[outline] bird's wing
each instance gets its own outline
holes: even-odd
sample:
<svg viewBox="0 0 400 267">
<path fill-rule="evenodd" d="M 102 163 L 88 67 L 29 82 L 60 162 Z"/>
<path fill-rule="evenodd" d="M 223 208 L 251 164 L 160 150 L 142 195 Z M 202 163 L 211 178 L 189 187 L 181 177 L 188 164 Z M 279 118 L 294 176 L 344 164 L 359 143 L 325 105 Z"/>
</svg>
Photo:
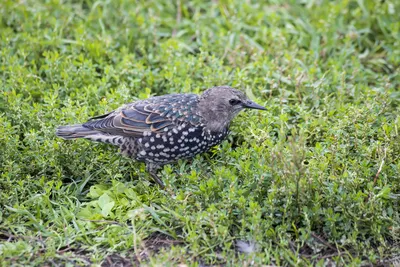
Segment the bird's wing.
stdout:
<svg viewBox="0 0 400 267">
<path fill-rule="evenodd" d="M 102 116 L 98 116 L 84 124 L 83 126 L 106 133 L 115 134 L 133 137 L 141 137 L 146 132 L 164 134 L 169 126 L 173 126 L 184 121 L 191 123 L 193 125 L 198 125 L 201 121 L 201 117 L 196 114 L 195 109 L 198 99 L 197 95 L 191 94 L 178 94 L 174 95 L 170 95 L 150 98 L 150 99 L 134 102 L 123 107 L 111 113 Z"/>
</svg>

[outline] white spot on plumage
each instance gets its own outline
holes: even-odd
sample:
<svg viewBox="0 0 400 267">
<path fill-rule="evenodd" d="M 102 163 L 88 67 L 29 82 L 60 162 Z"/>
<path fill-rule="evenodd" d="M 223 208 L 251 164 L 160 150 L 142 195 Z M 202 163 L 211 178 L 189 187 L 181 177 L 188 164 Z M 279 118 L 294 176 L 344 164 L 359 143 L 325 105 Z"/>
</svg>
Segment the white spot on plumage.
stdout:
<svg viewBox="0 0 400 267">
<path fill-rule="evenodd" d="M 144 156 L 145 154 L 146 156 L 146 152 L 143 150 L 139 153 Z"/>
<path fill-rule="evenodd" d="M 147 141 L 144 145 L 145 147 L 149 147 L 150 146 L 148 142 Z"/>
</svg>

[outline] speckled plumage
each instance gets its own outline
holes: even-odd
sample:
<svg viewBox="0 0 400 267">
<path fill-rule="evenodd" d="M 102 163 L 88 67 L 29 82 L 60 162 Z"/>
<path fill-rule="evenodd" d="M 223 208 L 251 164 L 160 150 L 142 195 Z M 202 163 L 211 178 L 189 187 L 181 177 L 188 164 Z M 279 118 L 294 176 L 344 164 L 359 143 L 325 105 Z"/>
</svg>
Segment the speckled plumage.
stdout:
<svg viewBox="0 0 400 267">
<path fill-rule="evenodd" d="M 242 92 L 227 86 L 212 87 L 201 95 L 191 94 L 175 94 L 153 97 L 145 100 L 141 100 L 125 105 L 110 113 L 96 117 L 83 124 L 58 127 L 56 135 L 66 139 L 85 138 L 90 140 L 112 144 L 120 147 L 121 153 L 138 161 L 145 162 L 148 170 L 157 183 L 163 186 L 162 182 L 156 175 L 157 170 L 162 166 L 182 158 L 190 158 L 209 149 L 213 146 L 220 143 L 227 135 L 230 122 L 237 113 L 244 108 L 265 109 L 247 99 Z"/>
</svg>

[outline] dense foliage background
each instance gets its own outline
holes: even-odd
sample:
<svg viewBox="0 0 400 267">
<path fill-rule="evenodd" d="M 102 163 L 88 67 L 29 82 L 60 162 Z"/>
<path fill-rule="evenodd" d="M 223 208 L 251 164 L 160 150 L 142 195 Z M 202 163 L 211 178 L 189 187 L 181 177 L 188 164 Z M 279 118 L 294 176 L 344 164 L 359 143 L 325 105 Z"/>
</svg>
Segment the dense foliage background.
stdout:
<svg viewBox="0 0 400 267">
<path fill-rule="evenodd" d="M 216 264 L 251 264 L 302 265 L 386 263 L 400 254 L 400 160 L 399 116 L 400 1 L 345 0 L 341 1 L 249 1 L 231 0 L 209 1 L 45 0 L 0 0 L 0 257 L 3 264 L 64 265 L 157 263 Z M 56 126 L 81 122 L 131 101 L 165 93 L 201 92 L 209 87 L 226 84 L 245 90 L 250 97 L 268 108 L 265 112 L 250 111 L 241 113 L 232 125 L 232 136 L 209 153 L 164 168 L 161 173 L 168 190 L 162 190 L 150 184 L 143 165 L 119 156 L 116 148 L 81 140 L 67 142 L 54 136 Z"/>
</svg>

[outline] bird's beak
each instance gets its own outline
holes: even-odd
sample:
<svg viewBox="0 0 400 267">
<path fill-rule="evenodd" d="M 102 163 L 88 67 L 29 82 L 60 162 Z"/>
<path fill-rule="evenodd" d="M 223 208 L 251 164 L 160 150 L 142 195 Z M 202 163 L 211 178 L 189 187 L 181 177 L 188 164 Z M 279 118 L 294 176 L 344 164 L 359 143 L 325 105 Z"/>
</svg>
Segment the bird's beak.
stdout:
<svg viewBox="0 0 400 267">
<path fill-rule="evenodd" d="M 243 105 L 245 108 L 256 109 L 262 110 L 266 110 L 266 108 L 260 105 L 256 104 L 256 103 L 249 100 L 245 102 L 244 101 Z"/>
</svg>

